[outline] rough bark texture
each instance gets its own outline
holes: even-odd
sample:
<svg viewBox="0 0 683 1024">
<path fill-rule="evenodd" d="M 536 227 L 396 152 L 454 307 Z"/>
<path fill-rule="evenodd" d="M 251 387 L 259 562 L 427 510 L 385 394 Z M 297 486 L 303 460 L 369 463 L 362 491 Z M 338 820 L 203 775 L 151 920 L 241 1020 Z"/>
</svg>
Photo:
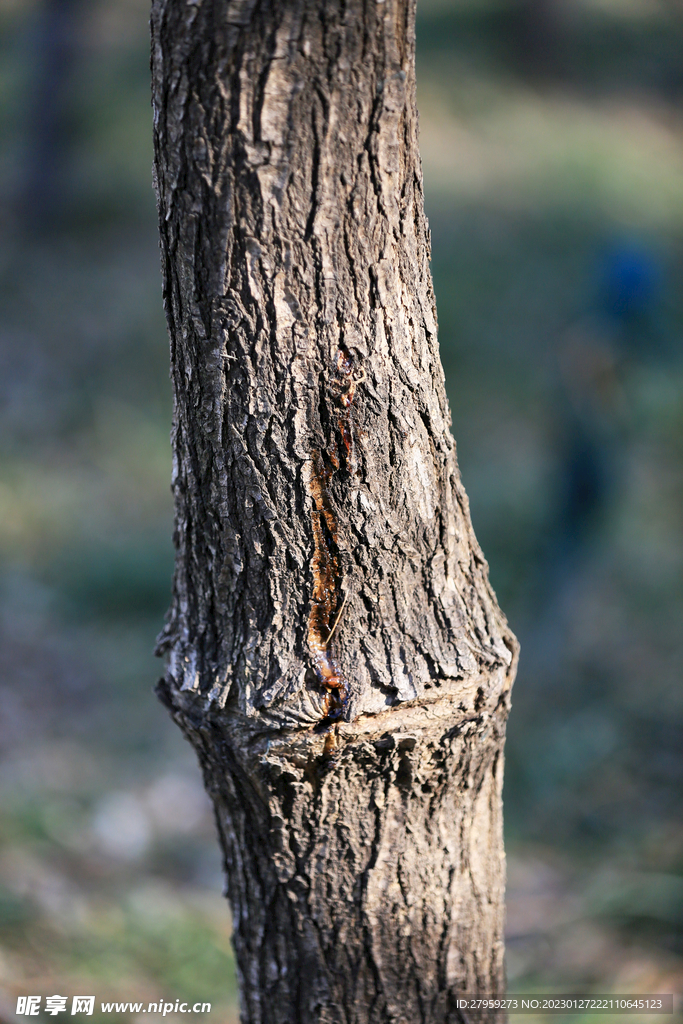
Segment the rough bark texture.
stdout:
<svg viewBox="0 0 683 1024">
<path fill-rule="evenodd" d="M 165 300 L 171 343 L 175 406 L 173 437 L 177 559 L 173 604 L 160 644 L 169 664 L 159 692 L 197 749 L 216 811 L 224 852 L 245 1023 L 455 1022 L 458 992 L 498 993 L 503 989 L 502 912 L 504 881 L 501 823 L 502 747 L 517 647 L 491 591 L 457 468 L 438 347 L 417 137 L 413 0 L 152 0 L 155 149 Z"/>
</svg>

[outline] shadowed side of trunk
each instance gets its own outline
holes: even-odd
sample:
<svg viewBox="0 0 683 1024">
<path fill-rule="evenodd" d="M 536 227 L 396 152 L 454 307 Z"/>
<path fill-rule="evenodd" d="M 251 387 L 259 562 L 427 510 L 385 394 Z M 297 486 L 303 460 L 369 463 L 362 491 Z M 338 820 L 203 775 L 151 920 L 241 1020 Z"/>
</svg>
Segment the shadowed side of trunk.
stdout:
<svg viewBox="0 0 683 1024">
<path fill-rule="evenodd" d="M 159 691 L 200 755 L 225 853 L 245 1022 L 458 1021 L 456 993 L 502 991 L 502 747 L 517 647 L 492 593 L 458 473 L 438 349 L 417 138 L 414 68 L 414 8 L 408 0 L 263 0 L 154 0 L 152 12 L 156 172 L 165 296 L 172 355 L 177 560 L 173 605 L 159 643 L 169 665 Z"/>
</svg>

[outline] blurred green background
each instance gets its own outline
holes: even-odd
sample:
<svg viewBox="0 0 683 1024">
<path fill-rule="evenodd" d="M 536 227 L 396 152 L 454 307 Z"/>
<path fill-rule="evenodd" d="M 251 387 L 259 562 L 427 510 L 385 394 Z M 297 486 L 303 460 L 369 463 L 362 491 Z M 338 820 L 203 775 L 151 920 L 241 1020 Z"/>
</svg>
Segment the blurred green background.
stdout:
<svg viewBox="0 0 683 1024">
<path fill-rule="evenodd" d="M 683 8 L 674 0 L 422 0 L 417 21 L 421 139 L 442 349 L 461 468 L 494 586 L 523 647 L 509 732 L 505 798 L 509 868 L 508 971 L 513 991 L 683 991 L 683 294 Z M 99 1000 L 199 999 L 213 1002 L 213 1021 L 235 1021 L 236 999 L 229 921 L 211 815 L 191 752 L 150 691 L 161 669 L 150 653 L 168 601 L 171 570 L 170 397 L 151 176 L 147 0 L 0 0 L 0 836 L 0 1019 L 13 1020 L 17 994 L 96 994 Z"/>
</svg>

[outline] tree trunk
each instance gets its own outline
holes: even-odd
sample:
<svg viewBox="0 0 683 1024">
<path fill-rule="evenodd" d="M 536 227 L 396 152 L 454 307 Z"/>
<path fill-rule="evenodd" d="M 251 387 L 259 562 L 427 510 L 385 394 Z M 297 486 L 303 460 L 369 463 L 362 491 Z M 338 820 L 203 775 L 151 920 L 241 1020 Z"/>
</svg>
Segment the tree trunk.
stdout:
<svg viewBox="0 0 683 1024">
<path fill-rule="evenodd" d="M 165 300 L 170 336 L 175 403 L 173 435 L 177 557 L 173 603 L 159 646 L 169 659 L 160 694 L 197 750 L 216 811 L 232 911 L 244 1023 L 263 1024 L 460 1021 L 455 999 L 464 992 L 497 995 L 503 990 L 502 751 L 517 647 L 491 590 L 459 477 L 438 350 L 417 138 L 413 0 L 152 0 L 155 153 Z"/>
</svg>

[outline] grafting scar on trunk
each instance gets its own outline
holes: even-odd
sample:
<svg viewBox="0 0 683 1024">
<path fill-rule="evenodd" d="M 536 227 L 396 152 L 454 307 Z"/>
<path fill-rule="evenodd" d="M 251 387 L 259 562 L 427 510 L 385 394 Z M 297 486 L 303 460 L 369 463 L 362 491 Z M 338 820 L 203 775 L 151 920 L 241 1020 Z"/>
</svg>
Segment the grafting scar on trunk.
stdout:
<svg viewBox="0 0 683 1024">
<path fill-rule="evenodd" d="M 348 703 L 349 685 L 335 659 L 330 646 L 345 607 L 347 596 L 342 596 L 343 577 L 338 542 L 338 525 L 331 501 L 329 485 L 332 475 L 343 466 L 333 443 L 325 456 L 316 450 L 312 452 L 312 469 L 309 486 L 313 504 L 311 512 L 314 546 L 312 565 L 313 585 L 309 619 L 308 640 L 313 657 L 313 667 L 317 680 L 327 693 L 325 705 L 326 719 L 335 720 L 343 716 Z M 337 352 L 336 375 L 330 383 L 330 389 L 335 393 L 338 410 L 337 424 L 342 444 L 343 465 L 350 480 L 358 473 L 354 428 L 351 417 L 351 408 L 358 384 L 366 378 L 364 373 L 358 374 L 355 369 L 353 357 L 344 347 Z"/>
</svg>

